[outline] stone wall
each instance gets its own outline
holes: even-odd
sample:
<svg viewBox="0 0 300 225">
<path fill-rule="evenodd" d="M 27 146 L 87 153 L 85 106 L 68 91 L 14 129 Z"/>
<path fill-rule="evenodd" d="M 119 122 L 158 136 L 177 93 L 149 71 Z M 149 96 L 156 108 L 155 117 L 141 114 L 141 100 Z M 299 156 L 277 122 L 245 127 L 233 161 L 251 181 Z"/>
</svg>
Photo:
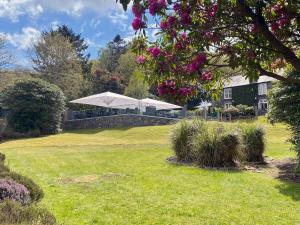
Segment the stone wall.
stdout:
<svg viewBox="0 0 300 225">
<path fill-rule="evenodd" d="M 73 120 L 65 121 L 64 124 L 64 130 L 86 129 L 101 128 L 110 128 L 129 127 L 148 126 L 161 125 L 165 125 L 174 124 L 179 121 L 178 120 L 178 119 L 159 117 L 140 115 L 130 114 L 123 114 L 125 115 L 120 115 L 106 116 L 93 118 Z"/>
</svg>

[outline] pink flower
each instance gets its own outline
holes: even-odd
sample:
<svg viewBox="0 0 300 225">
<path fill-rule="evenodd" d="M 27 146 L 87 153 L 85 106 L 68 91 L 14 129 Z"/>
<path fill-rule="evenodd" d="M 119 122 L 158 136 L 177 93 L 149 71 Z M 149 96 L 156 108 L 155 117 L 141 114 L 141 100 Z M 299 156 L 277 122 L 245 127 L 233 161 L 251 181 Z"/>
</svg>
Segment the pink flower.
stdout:
<svg viewBox="0 0 300 225">
<path fill-rule="evenodd" d="M 181 5 L 177 3 L 175 5 L 174 3 L 173 9 L 176 13 L 177 12 L 181 10 Z"/>
<path fill-rule="evenodd" d="M 209 81 L 212 80 L 213 76 L 212 72 L 208 71 L 206 71 L 202 73 L 201 79 L 205 81 Z"/>
<path fill-rule="evenodd" d="M 148 0 L 149 7 L 149 11 L 151 15 L 155 15 L 160 12 L 164 9 L 168 8 L 167 7 L 167 4 L 165 0 Z"/>
<path fill-rule="evenodd" d="M 177 20 L 175 16 L 169 16 L 167 20 L 168 22 L 169 27 L 171 27 L 175 24 Z"/>
<path fill-rule="evenodd" d="M 162 20 L 160 23 L 160 26 L 162 30 L 167 30 L 169 27 L 169 25 L 167 21 L 166 20 Z"/>
<path fill-rule="evenodd" d="M 145 9 L 141 6 L 140 5 L 138 6 L 134 5 L 132 8 L 132 11 L 135 16 L 135 17 L 139 17 L 140 18 L 145 11 Z"/>
<path fill-rule="evenodd" d="M 136 58 L 136 62 L 139 64 L 144 64 L 146 61 L 146 57 L 142 55 L 141 55 Z"/>
<path fill-rule="evenodd" d="M 200 68 L 206 61 L 206 59 L 207 59 L 205 54 L 204 53 L 200 53 L 200 54 L 196 56 L 194 60 L 189 65 L 188 64 L 186 69 L 188 73 L 193 73 L 197 72 Z"/>
<path fill-rule="evenodd" d="M 189 13 L 187 12 L 186 12 L 182 14 L 181 17 L 181 23 L 184 25 L 188 25 L 192 22 L 192 18 L 191 18 Z"/>
<path fill-rule="evenodd" d="M 146 24 L 145 23 L 141 18 L 137 17 L 135 17 L 132 23 L 132 26 L 134 30 L 138 30 L 141 29 L 146 28 Z"/>
<path fill-rule="evenodd" d="M 157 58 L 158 56 L 162 54 L 162 52 L 160 48 L 156 47 L 152 47 L 148 49 L 148 53 L 149 51 L 150 53 L 151 54 L 153 58 Z"/>
</svg>

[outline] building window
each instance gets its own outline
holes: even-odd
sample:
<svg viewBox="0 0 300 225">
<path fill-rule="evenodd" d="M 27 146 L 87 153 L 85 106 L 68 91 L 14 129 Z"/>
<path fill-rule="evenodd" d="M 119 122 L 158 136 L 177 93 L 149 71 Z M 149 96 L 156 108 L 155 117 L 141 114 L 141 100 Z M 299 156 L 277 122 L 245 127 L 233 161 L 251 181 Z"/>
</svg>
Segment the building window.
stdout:
<svg viewBox="0 0 300 225">
<path fill-rule="evenodd" d="M 225 103 L 224 106 L 225 109 L 227 109 L 231 107 L 232 105 L 232 103 Z"/>
<path fill-rule="evenodd" d="M 267 95 L 267 83 L 260 83 L 258 86 L 258 95 Z"/>
<path fill-rule="evenodd" d="M 231 88 L 228 88 L 224 89 L 224 99 L 232 99 L 232 89 Z"/>
<path fill-rule="evenodd" d="M 268 109 L 268 103 L 267 99 L 260 99 L 258 105 L 258 109 L 263 111 L 267 111 Z"/>
</svg>

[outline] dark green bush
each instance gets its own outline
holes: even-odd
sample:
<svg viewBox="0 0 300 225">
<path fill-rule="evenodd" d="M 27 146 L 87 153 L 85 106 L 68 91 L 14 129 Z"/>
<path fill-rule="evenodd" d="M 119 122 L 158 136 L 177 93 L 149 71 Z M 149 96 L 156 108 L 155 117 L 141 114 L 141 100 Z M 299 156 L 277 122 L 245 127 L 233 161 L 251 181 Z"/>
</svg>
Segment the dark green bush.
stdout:
<svg viewBox="0 0 300 225">
<path fill-rule="evenodd" d="M 20 204 L 16 202 L 10 201 L 5 201 L 1 203 L 0 204 L 0 224 L 18 224 L 39 225 L 55 225 L 56 223 L 55 217 L 49 212 L 45 209 L 41 209 L 35 206 L 23 206 Z"/>
<path fill-rule="evenodd" d="M 62 115 L 64 111 L 65 103 L 65 98 L 63 92 L 56 86 L 40 79 L 31 79 L 21 80 L 17 82 L 12 86 L 7 87 L 2 93 L 0 98 L 1 106 L 8 111 L 7 119 L 9 128 L 10 127 L 15 131 L 22 133 L 26 133 L 34 131 L 38 131 L 42 134 L 53 134 L 58 132 L 61 127 Z"/>
<path fill-rule="evenodd" d="M 239 115 L 244 116 L 251 116 L 255 115 L 255 112 L 254 107 L 249 106 L 240 104 L 241 105 L 237 105 L 236 107 L 239 111 Z"/>
<path fill-rule="evenodd" d="M 269 94 L 269 102 L 270 108 L 269 106 L 268 118 L 272 123 L 277 122 L 283 122 L 289 125 L 289 127 L 292 133 L 292 137 L 290 140 L 293 145 L 294 150 L 297 151 L 299 164 L 298 165 L 298 170 L 300 173 L 300 85 L 295 84 L 291 84 L 283 82 L 277 82 L 274 86 Z M 296 71 L 292 71 L 287 73 L 287 77 L 296 79 L 300 79 L 300 73 Z"/>
<path fill-rule="evenodd" d="M 258 125 L 252 124 L 242 124 L 241 127 L 242 145 L 241 149 L 246 161 L 251 162 L 264 162 L 264 158 L 263 153 L 264 153 L 266 144 L 264 143 L 266 142 L 265 135 L 265 131 L 263 127 Z"/>
<path fill-rule="evenodd" d="M 232 130 L 228 130 L 221 127 L 217 127 L 210 130 L 208 129 L 204 132 L 199 133 L 196 137 L 194 141 L 194 146 L 196 154 L 196 159 L 197 163 L 201 166 L 218 167 L 231 167 L 236 165 L 236 161 L 240 158 L 239 146 L 240 144 L 239 137 L 238 133 Z"/>
<path fill-rule="evenodd" d="M 37 202 L 41 200 L 44 196 L 44 194 L 41 188 L 31 180 L 31 179 L 21 175 L 14 172 L 3 172 L 1 173 L 0 174 L 0 178 L 9 178 L 20 184 L 24 185 L 29 191 L 30 193 L 30 198 L 32 202 Z"/>
<path fill-rule="evenodd" d="M 193 144 L 194 139 L 196 135 L 204 129 L 204 122 L 197 120 L 187 121 L 189 120 L 181 120 L 174 129 L 171 136 L 172 146 L 177 158 L 177 160 L 182 161 L 192 161 L 194 157 Z"/>
<path fill-rule="evenodd" d="M 4 163 L 4 162 L 6 158 L 6 156 L 2 153 L 0 153 L 0 163 Z"/>
<path fill-rule="evenodd" d="M 228 108 L 223 110 L 223 112 L 225 115 L 229 115 L 230 114 L 232 116 L 238 116 L 240 112 L 239 109 L 234 106 L 232 106 L 228 107 Z"/>
</svg>

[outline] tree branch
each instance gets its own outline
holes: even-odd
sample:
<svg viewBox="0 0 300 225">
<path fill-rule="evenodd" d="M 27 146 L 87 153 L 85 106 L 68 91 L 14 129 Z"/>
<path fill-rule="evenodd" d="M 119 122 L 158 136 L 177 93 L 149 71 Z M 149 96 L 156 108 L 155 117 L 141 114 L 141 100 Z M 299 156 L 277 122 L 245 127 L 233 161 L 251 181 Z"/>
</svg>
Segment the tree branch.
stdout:
<svg viewBox="0 0 300 225">
<path fill-rule="evenodd" d="M 300 79 L 292 78 L 285 77 L 272 72 L 268 71 L 263 68 L 262 67 L 260 64 L 252 62 L 253 65 L 255 69 L 257 69 L 260 73 L 261 75 L 265 75 L 276 79 L 290 84 L 295 84 L 300 85 Z"/>
<path fill-rule="evenodd" d="M 252 18 L 253 22 L 257 25 L 262 35 L 269 41 L 270 45 L 278 51 L 280 52 L 280 53 L 286 60 L 288 62 L 299 72 L 300 72 L 300 60 L 291 49 L 284 45 L 281 41 L 277 39 L 269 29 L 269 28 L 264 18 L 261 14 L 255 14 L 252 10 L 245 2 L 245 0 L 237 0 L 237 2 L 240 7 L 240 8 L 244 14 Z"/>
</svg>

